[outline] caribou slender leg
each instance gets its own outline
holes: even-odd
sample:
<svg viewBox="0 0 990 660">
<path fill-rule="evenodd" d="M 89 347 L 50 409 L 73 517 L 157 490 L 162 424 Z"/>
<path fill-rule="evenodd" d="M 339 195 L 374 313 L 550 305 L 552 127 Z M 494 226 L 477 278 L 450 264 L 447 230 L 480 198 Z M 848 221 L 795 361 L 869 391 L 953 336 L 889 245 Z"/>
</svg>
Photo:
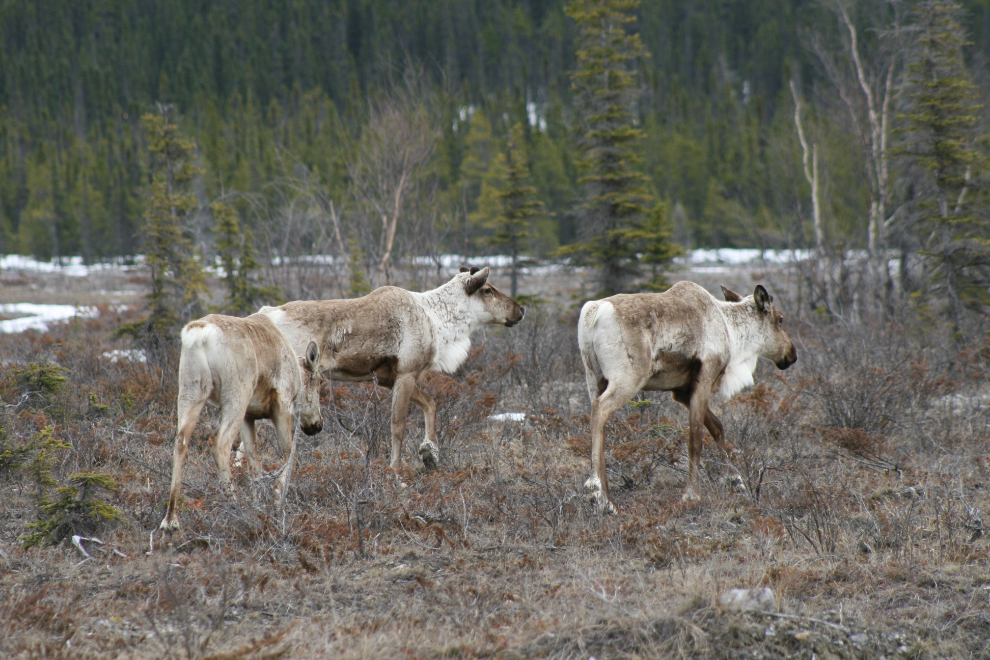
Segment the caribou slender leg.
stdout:
<svg viewBox="0 0 990 660">
<path fill-rule="evenodd" d="M 405 374 L 397 379 L 393 385 L 393 397 L 391 415 L 391 433 L 392 437 L 390 465 L 395 466 L 401 461 L 401 451 L 408 411 L 409 402 L 416 385 L 414 374 Z M 427 468 L 432 467 L 427 464 Z"/>
<path fill-rule="evenodd" d="M 275 491 L 277 499 L 277 509 L 280 511 L 285 497 L 287 484 L 294 466 L 295 454 L 296 449 L 295 432 L 291 410 L 284 410 L 281 406 L 273 412 L 272 419 L 280 444 L 285 462 L 275 486 Z"/>
<path fill-rule="evenodd" d="M 411 401 L 423 410 L 425 429 L 425 439 L 418 449 L 422 460 L 427 469 L 435 469 L 439 456 L 439 449 L 436 436 L 436 405 L 435 400 L 416 385 L 411 392 Z"/>
<path fill-rule="evenodd" d="M 208 399 L 208 393 L 204 392 L 200 400 L 179 400 L 178 423 L 178 431 L 174 445 L 172 478 L 167 513 L 160 526 L 161 530 L 170 532 L 178 530 L 180 526 L 177 514 L 177 506 L 181 491 L 183 470 L 188 451 L 189 441 L 197 422 L 202 409 Z"/>
<path fill-rule="evenodd" d="M 706 410 L 704 425 L 720 448 L 725 454 L 727 458 L 730 454 L 730 450 L 724 439 L 724 431 L 722 422 L 713 414 L 709 405 Z M 690 408 L 690 392 L 686 390 L 673 390 L 671 393 L 674 400 L 682 404 L 686 407 Z"/>
<path fill-rule="evenodd" d="M 261 468 L 258 457 L 257 440 L 257 433 L 254 419 L 244 419 L 241 428 L 241 452 L 247 461 L 249 472 L 252 477 L 258 477 L 261 472 Z"/>
<path fill-rule="evenodd" d="M 684 500 L 695 500 L 700 499 L 698 492 L 698 473 L 703 441 L 703 428 L 709 415 L 708 402 L 711 389 L 698 382 L 691 393 L 689 408 L 689 470 L 687 484 L 683 497 Z"/>
<path fill-rule="evenodd" d="M 628 381 L 624 382 L 620 379 L 611 379 L 602 394 L 592 401 L 591 429 L 592 433 L 592 475 L 585 483 L 585 488 L 591 491 L 590 498 L 600 514 L 616 513 L 616 509 L 609 496 L 604 452 L 605 444 L 605 425 L 610 415 L 620 408 L 634 396 L 645 382 Z"/>
<path fill-rule="evenodd" d="M 726 444 L 724 434 L 724 429 L 722 424 L 716 415 L 711 411 L 710 406 L 706 405 L 706 409 L 704 421 L 704 426 L 709 432 L 716 443 L 722 452 L 726 461 L 730 459 L 732 453 L 730 447 Z M 691 396 L 687 390 L 673 390 L 672 395 L 674 400 L 684 405 L 690 409 Z M 742 484 L 742 480 L 740 476 L 736 475 L 733 479 L 736 484 L 738 490 Z"/>
<path fill-rule="evenodd" d="M 245 403 L 237 406 L 237 401 L 232 400 L 224 401 L 222 405 L 222 414 L 219 429 L 210 450 L 214 460 L 222 487 L 228 494 L 233 492 L 230 468 L 230 456 L 234 440 L 239 431 L 245 415 L 247 397 Z"/>
</svg>

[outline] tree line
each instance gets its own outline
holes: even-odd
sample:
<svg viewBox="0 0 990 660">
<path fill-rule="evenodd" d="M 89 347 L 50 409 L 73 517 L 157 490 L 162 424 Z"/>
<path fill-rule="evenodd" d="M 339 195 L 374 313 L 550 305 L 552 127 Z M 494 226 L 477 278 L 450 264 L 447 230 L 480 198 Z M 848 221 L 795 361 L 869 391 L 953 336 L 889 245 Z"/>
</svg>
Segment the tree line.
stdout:
<svg viewBox="0 0 990 660">
<path fill-rule="evenodd" d="M 570 257 L 602 268 L 602 291 L 622 290 L 645 264 L 654 288 L 663 288 L 663 265 L 680 247 L 792 247 L 819 254 L 808 277 L 807 305 L 840 315 L 868 306 L 887 309 L 936 282 L 959 323 L 964 310 L 983 306 L 985 195 L 985 66 L 990 46 L 990 1 L 849 3 L 841 0 L 667 0 L 582 2 L 501 0 L 292 2 L 94 1 L 71 3 L 7 1 L 0 12 L 0 250 L 49 258 L 81 253 L 87 262 L 145 253 L 159 163 L 144 114 L 166 117 L 192 148 L 187 211 L 181 213 L 180 231 L 200 261 L 232 260 L 233 250 L 251 249 L 265 265 L 295 259 L 293 269 L 280 271 L 274 284 L 305 297 L 323 255 L 340 271 L 342 296 L 389 280 L 398 261 L 414 257 L 428 269 L 445 252 Z M 610 15 L 621 37 L 613 53 L 591 53 L 601 11 Z M 610 102 L 580 81 L 604 65 L 621 88 Z M 860 271 L 849 266 L 852 249 L 869 254 Z M 856 295 L 863 285 L 880 292 L 865 302 Z M 594 157 L 620 149 L 618 163 Z"/>
</svg>

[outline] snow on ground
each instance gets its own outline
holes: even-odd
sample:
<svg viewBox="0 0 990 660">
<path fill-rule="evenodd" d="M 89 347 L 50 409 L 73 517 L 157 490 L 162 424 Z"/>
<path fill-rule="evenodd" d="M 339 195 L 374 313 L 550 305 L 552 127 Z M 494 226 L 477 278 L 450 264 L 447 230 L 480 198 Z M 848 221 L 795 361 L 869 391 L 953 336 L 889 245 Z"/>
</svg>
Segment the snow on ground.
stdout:
<svg viewBox="0 0 990 660">
<path fill-rule="evenodd" d="M 0 255 L 0 270 L 9 270 L 24 271 L 36 273 L 56 273 L 72 277 L 85 277 L 96 271 L 105 270 L 125 269 L 132 268 L 134 265 L 124 265 L 117 263 L 98 263 L 87 265 L 83 264 L 82 256 L 64 257 L 61 264 L 55 260 L 47 261 L 40 261 L 31 257 L 11 254 L 12 255 Z M 139 255 L 133 259 L 135 264 L 140 264 L 143 260 L 143 256 Z"/>
<path fill-rule="evenodd" d="M 24 303 L 13 303 L 11 304 L 0 304 L 0 316 L 17 315 L 17 318 L 0 321 L 0 333 L 19 333 L 31 329 L 47 331 L 51 323 L 68 320 L 77 316 L 84 318 L 93 318 L 99 313 L 95 308 L 70 305 Z"/>
<path fill-rule="evenodd" d="M 102 354 L 104 358 L 107 358 L 111 363 L 115 364 L 119 361 L 127 361 L 132 362 L 147 363 L 147 356 L 145 351 L 141 349 L 114 349 L 116 350 L 107 351 Z"/>
<path fill-rule="evenodd" d="M 520 412 L 509 412 L 505 413 L 502 413 L 489 416 L 488 419 L 492 421 L 499 421 L 524 422 L 526 418 L 526 413 Z"/>
</svg>

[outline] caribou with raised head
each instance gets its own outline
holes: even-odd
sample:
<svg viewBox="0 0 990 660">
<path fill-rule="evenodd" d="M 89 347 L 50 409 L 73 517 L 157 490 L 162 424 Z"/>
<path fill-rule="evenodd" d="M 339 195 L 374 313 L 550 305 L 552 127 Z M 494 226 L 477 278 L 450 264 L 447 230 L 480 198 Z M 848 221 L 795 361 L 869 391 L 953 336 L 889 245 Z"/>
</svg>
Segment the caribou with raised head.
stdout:
<svg viewBox="0 0 990 660">
<path fill-rule="evenodd" d="M 182 482 L 182 475 L 190 438 L 204 405 L 208 403 L 220 406 L 221 418 L 218 432 L 210 449 L 223 487 L 229 492 L 231 485 L 230 454 L 237 432 L 241 434 L 243 450 L 251 473 L 256 476 L 260 473 L 260 466 L 255 455 L 257 440 L 254 422 L 259 418 L 273 420 L 286 462 L 277 483 L 283 498 L 295 455 L 293 413 L 297 416 L 302 430 L 310 436 L 323 430 L 319 396 L 322 377 L 317 367 L 320 357 L 320 347 L 311 340 L 303 348 L 301 357 L 297 357 L 286 339 L 268 317 L 256 314 L 245 318 L 211 315 L 185 325 L 181 334 L 182 343 L 179 366 L 178 427 L 174 450 L 172 479 L 167 513 L 160 526 L 165 532 L 179 529 L 177 508 Z"/>
<path fill-rule="evenodd" d="M 783 327 L 783 315 L 772 306 L 772 298 L 760 284 L 753 294 L 744 298 L 722 286 L 725 302 L 719 301 L 700 285 L 680 281 L 664 293 L 621 294 L 584 304 L 578 324 L 578 337 L 591 405 L 592 476 L 584 483 L 600 513 L 615 513 L 615 508 L 609 497 L 604 458 L 605 425 L 609 416 L 642 390 L 671 391 L 674 399 L 689 408 L 689 469 L 684 499 L 698 499 L 698 467 L 702 446 L 703 428 L 707 428 L 722 451 L 728 454 L 722 424 L 708 406 L 711 395 L 718 390 L 726 399 L 753 383 L 753 374 L 759 357 L 767 357 L 780 369 L 786 369 L 797 360 L 796 350 Z"/>
<path fill-rule="evenodd" d="M 435 420 L 436 402 L 417 386 L 419 379 L 431 369 L 453 374 L 468 357 L 471 333 L 484 324 L 512 326 L 523 320 L 524 309 L 488 282 L 489 268 L 462 267 L 460 273 L 438 288 L 422 293 L 408 291 L 394 286 L 381 287 L 366 296 L 354 299 L 291 302 L 279 307 L 263 307 L 258 313 L 269 317 L 287 338 L 295 350 L 302 350 L 309 338 L 315 338 L 321 349 L 320 367 L 332 380 L 348 382 L 371 381 L 392 390 L 391 435 L 391 466 L 399 463 L 409 402 L 414 403 L 424 411 L 425 439 L 419 447 L 420 458 L 427 469 L 435 468 L 439 457 Z"/>
</svg>

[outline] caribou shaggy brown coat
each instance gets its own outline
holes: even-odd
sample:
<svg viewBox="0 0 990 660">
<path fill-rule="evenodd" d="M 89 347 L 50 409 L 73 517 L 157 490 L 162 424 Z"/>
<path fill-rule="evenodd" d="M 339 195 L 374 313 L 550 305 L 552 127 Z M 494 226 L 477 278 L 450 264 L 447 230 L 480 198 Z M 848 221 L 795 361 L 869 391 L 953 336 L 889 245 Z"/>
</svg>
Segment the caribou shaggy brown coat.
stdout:
<svg viewBox="0 0 990 660">
<path fill-rule="evenodd" d="M 230 454 L 236 435 L 241 432 L 243 450 L 251 472 L 256 475 L 261 471 L 255 455 L 256 438 L 255 425 L 256 419 L 272 419 L 284 454 L 288 457 L 278 483 L 283 496 L 295 453 L 292 418 L 295 412 L 304 432 L 312 436 L 323 428 L 318 396 L 322 378 L 318 370 L 319 347 L 311 340 L 301 348 L 302 357 L 297 357 L 283 335 L 267 317 L 256 314 L 245 318 L 211 315 L 185 325 L 181 334 L 182 344 L 179 367 L 179 391 L 177 399 L 178 427 L 174 450 L 172 479 L 167 513 L 160 526 L 162 530 L 173 531 L 179 528 L 177 506 L 181 490 L 183 469 L 191 436 L 203 407 L 208 402 L 221 408 L 221 420 L 218 432 L 210 449 L 223 487 L 230 491 Z"/>
<path fill-rule="evenodd" d="M 758 357 L 767 357 L 784 370 L 797 360 L 796 349 L 783 328 L 783 315 L 772 306 L 772 299 L 763 286 L 757 286 L 753 295 L 744 298 L 722 286 L 726 302 L 719 301 L 699 285 L 680 281 L 664 293 L 622 294 L 584 304 L 578 326 L 578 337 L 591 404 L 592 475 L 585 484 L 600 513 L 615 513 L 615 508 L 609 497 L 604 457 L 605 425 L 609 416 L 642 390 L 671 391 L 674 399 L 689 408 L 689 470 L 684 499 L 696 499 L 703 429 L 707 428 L 720 448 L 727 453 L 722 424 L 708 407 L 710 396 L 719 389 L 726 399 L 752 383 Z"/>
<path fill-rule="evenodd" d="M 399 462 L 409 402 L 413 402 L 424 411 L 426 438 L 419 448 L 420 457 L 428 469 L 435 467 L 439 456 L 435 424 L 435 401 L 417 386 L 418 381 L 430 368 L 452 374 L 468 356 L 471 333 L 481 325 L 496 324 L 512 327 L 523 319 L 524 309 L 488 282 L 489 268 L 462 268 L 460 273 L 444 285 L 422 294 L 391 286 L 382 287 L 361 298 L 336 300 L 291 302 L 279 307 L 263 307 L 258 314 L 268 316 L 288 339 L 294 350 L 302 351 L 309 338 L 316 338 L 321 348 L 320 368 L 334 381 L 371 381 L 393 390 L 391 422 L 391 465 Z"/>
</svg>

